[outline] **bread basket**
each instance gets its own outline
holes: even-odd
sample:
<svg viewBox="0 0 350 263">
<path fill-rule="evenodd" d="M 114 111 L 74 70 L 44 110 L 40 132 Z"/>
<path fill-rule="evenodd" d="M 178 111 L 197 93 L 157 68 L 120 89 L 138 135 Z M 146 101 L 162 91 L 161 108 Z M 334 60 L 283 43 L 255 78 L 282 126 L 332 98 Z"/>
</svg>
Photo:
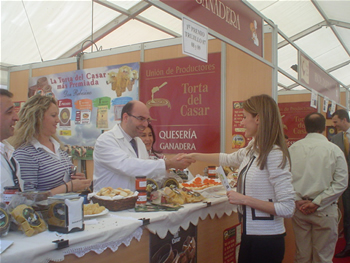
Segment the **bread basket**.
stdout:
<svg viewBox="0 0 350 263">
<path fill-rule="evenodd" d="M 135 196 L 133 196 L 121 199 L 115 200 L 107 200 L 99 198 L 95 196 L 91 197 L 91 199 L 93 203 L 97 203 L 101 206 L 107 207 L 106 208 L 110 211 L 119 211 L 134 208 L 138 197 L 137 195 Z"/>
</svg>

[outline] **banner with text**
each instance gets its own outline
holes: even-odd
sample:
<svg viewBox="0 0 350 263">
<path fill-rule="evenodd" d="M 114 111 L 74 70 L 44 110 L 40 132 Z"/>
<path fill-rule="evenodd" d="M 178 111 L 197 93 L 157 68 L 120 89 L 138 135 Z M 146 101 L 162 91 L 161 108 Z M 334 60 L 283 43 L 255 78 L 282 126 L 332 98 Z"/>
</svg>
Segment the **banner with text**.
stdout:
<svg viewBox="0 0 350 263">
<path fill-rule="evenodd" d="M 212 1 L 206 0 L 183 0 L 179 1 L 169 0 L 160 0 L 160 1 L 213 30 L 218 33 L 237 43 L 260 56 L 263 54 L 263 41 L 262 18 L 241 1 L 223 0 Z"/>
<path fill-rule="evenodd" d="M 300 54 L 300 81 L 305 84 L 306 84 L 311 88 L 324 96 L 338 103 L 340 102 L 340 87 L 338 82 L 329 75 L 323 70 L 301 53 Z"/>
<path fill-rule="evenodd" d="M 211 153 L 220 151 L 220 106 L 221 86 L 220 82 L 221 62 L 221 53 L 214 53 L 208 55 L 208 63 L 204 63 L 193 58 L 189 57 L 143 63 L 141 64 L 140 79 L 142 86 L 140 93 L 140 100 L 144 102 L 150 110 L 152 121 L 152 125 L 156 134 L 156 138 L 155 149 L 172 154 L 184 152 L 186 153 L 195 152 Z"/>
<path fill-rule="evenodd" d="M 138 99 L 139 91 L 139 63 L 128 63 L 130 64 L 116 65 L 54 74 L 31 78 L 29 82 L 28 97 L 38 94 L 54 96 L 58 100 L 59 116 L 60 122 L 57 129 L 58 136 L 62 143 L 66 145 L 67 152 L 76 158 L 81 159 L 91 159 L 93 147 L 98 136 L 105 130 L 111 129 L 120 119 L 121 109 L 127 102 L 133 99 Z"/>
<path fill-rule="evenodd" d="M 295 102 L 293 103 L 278 103 L 279 108 L 282 120 L 284 132 L 289 138 L 290 145 L 291 144 L 305 137 L 307 133 L 306 132 L 304 122 L 304 118 L 310 113 L 318 111 L 310 106 L 310 102 Z"/>
</svg>

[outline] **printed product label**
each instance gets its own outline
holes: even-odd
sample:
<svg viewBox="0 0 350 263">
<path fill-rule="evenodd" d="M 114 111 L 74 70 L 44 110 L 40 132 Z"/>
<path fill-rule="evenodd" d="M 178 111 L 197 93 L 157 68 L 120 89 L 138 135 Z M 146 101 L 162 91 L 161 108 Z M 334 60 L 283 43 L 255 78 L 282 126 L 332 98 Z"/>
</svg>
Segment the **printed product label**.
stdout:
<svg viewBox="0 0 350 263">
<path fill-rule="evenodd" d="M 7 227 L 9 223 L 9 218 L 6 212 L 6 211 L 1 208 L 0 209 L 0 229 L 2 232 L 2 229 Z"/>
<path fill-rule="evenodd" d="M 36 227 L 40 226 L 41 223 L 38 214 L 31 208 L 27 208 L 23 209 L 23 216 L 26 220 L 31 226 Z"/>
</svg>

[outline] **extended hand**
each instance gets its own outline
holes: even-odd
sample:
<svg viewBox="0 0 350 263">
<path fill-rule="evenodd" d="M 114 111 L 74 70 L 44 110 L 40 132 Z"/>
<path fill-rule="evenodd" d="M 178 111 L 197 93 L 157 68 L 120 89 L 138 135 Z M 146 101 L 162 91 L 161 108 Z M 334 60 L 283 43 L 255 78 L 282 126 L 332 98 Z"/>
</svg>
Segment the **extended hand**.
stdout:
<svg viewBox="0 0 350 263">
<path fill-rule="evenodd" d="M 166 169 L 174 168 L 176 169 L 180 169 L 182 170 L 186 168 L 190 165 L 195 162 L 195 159 L 194 159 L 190 157 L 185 154 L 177 154 L 177 155 L 173 157 L 170 159 L 166 159 L 165 161 L 166 165 Z"/>
<path fill-rule="evenodd" d="M 188 154 L 182 153 L 181 154 L 177 154 L 176 156 L 176 160 L 180 161 L 181 160 L 185 158 L 191 159 L 195 160 L 193 158 L 193 153 Z"/>
</svg>

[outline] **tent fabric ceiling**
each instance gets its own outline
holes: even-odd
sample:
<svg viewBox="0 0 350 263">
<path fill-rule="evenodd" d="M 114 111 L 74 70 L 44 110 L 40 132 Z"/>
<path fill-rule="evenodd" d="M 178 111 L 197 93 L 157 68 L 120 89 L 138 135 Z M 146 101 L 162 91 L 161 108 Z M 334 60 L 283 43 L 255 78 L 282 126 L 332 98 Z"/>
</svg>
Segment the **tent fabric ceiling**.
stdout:
<svg viewBox="0 0 350 263">
<path fill-rule="evenodd" d="M 181 37 L 182 31 L 182 23 L 180 19 L 167 13 L 152 5 L 152 1 L 132 0 L 117 1 L 113 0 L 77 0 L 73 1 L 63 0 L 55 1 L 51 0 L 39 1 L 28 0 L 14 1 L 1 0 L 1 76 L 3 80 L 4 72 L 10 67 L 74 56 L 83 50 L 87 52 L 96 51 L 96 47 L 103 50 L 140 43 Z M 283 34 L 278 36 L 278 66 L 291 76 L 297 79 L 297 73 L 290 68 L 297 63 L 298 50 L 284 39 L 284 35 L 341 83 L 343 87 L 350 88 L 350 0 L 259 0 L 244 0 L 248 4 L 258 11 L 267 19 L 272 21 Z M 303 89 L 291 79 L 280 73 L 278 73 L 279 90 Z M 97 44 L 93 46 L 89 40 L 93 40 Z"/>
</svg>

